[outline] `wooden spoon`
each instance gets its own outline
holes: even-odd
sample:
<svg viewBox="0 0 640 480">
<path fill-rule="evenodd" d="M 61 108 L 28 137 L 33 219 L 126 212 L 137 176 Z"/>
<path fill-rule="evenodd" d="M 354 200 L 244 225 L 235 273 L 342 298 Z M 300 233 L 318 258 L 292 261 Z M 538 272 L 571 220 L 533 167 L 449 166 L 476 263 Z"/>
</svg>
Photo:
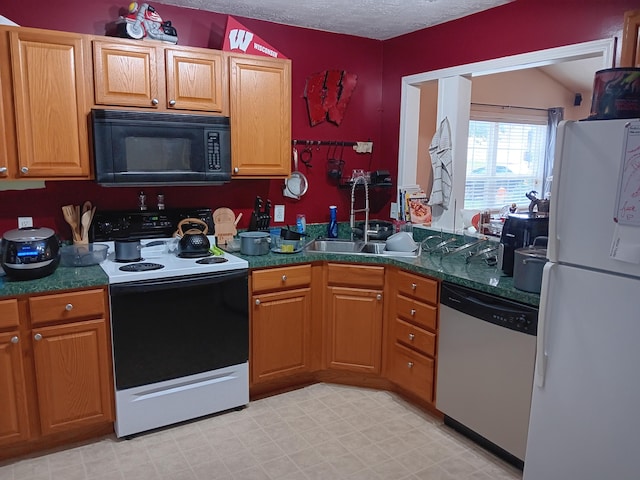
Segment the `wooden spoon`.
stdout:
<svg viewBox="0 0 640 480">
<path fill-rule="evenodd" d="M 73 205 L 67 205 L 62 207 L 63 217 L 64 215 L 65 220 L 71 227 L 73 239 L 75 242 L 80 240 L 78 233 L 78 223 L 75 214 L 75 209 Z"/>
</svg>

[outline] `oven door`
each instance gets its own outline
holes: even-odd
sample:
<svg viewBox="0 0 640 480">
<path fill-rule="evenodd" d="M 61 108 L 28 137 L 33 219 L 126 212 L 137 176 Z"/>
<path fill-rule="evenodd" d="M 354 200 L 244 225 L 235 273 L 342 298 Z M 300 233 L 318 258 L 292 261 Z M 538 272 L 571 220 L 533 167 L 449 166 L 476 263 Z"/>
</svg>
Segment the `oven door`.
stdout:
<svg viewBox="0 0 640 480">
<path fill-rule="evenodd" d="M 229 272 L 127 283 L 110 285 L 114 361 L 116 390 L 122 390 L 210 371 L 247 362 L 249 337 L 248 324 L 248 273 L 245 269 Z"/>
</svg>

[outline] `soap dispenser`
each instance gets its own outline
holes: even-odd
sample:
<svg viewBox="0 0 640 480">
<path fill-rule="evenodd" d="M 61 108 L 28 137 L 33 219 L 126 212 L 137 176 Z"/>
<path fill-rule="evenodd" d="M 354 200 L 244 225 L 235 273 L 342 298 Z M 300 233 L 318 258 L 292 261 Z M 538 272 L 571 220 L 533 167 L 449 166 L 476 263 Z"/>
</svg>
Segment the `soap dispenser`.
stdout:
<svg viewBox="0 0 640 480">
<path fill-rule="evenodd" d="M 337 238 L 338 236 L 337 210 L 337 206 L 330 206 L 330 221 L 328 227 L 328 232 L 327 236 L 330 238 Z"/>
</svg>

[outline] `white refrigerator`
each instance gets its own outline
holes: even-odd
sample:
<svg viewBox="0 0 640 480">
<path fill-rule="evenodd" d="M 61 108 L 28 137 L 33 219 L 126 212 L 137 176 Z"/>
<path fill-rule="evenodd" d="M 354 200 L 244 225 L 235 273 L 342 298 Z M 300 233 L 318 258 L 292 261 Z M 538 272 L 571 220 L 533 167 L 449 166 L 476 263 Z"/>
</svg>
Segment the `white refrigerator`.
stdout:
<svg viewBox="0 0 640 480">
<path fill-rule="evenodd" d="M 640 476 L 640 221 L 633 216 L 640 199 L 640 142 L 635 146 L 640 134 L 640 122 L 620 120 L 563 122 L 558 131 L 550 213 L 548 259 L 544 269 L 539 318 L 535 374 L 523 480 L 637 480 Z M 626 218 L 620 217 L 621 211 L 630 212 Z"/>
</svg>

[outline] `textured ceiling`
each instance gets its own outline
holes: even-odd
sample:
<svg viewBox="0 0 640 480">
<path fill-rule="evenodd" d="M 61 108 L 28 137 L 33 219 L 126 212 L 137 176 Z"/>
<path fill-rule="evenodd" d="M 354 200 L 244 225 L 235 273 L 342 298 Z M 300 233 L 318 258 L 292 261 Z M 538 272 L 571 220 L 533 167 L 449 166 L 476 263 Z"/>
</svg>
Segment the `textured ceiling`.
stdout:
<svg viewBox="0 0 640 480">
<path fill-rule="evenodd" d="M 268 21 L 289 25 L 380 40 L 384 40 L 459 18 L 504 4 L 515 0 L 307 0 L 299 2 L 288 0 L 161 0 L 155 3 L 174 5 Z"/>
</svg>

